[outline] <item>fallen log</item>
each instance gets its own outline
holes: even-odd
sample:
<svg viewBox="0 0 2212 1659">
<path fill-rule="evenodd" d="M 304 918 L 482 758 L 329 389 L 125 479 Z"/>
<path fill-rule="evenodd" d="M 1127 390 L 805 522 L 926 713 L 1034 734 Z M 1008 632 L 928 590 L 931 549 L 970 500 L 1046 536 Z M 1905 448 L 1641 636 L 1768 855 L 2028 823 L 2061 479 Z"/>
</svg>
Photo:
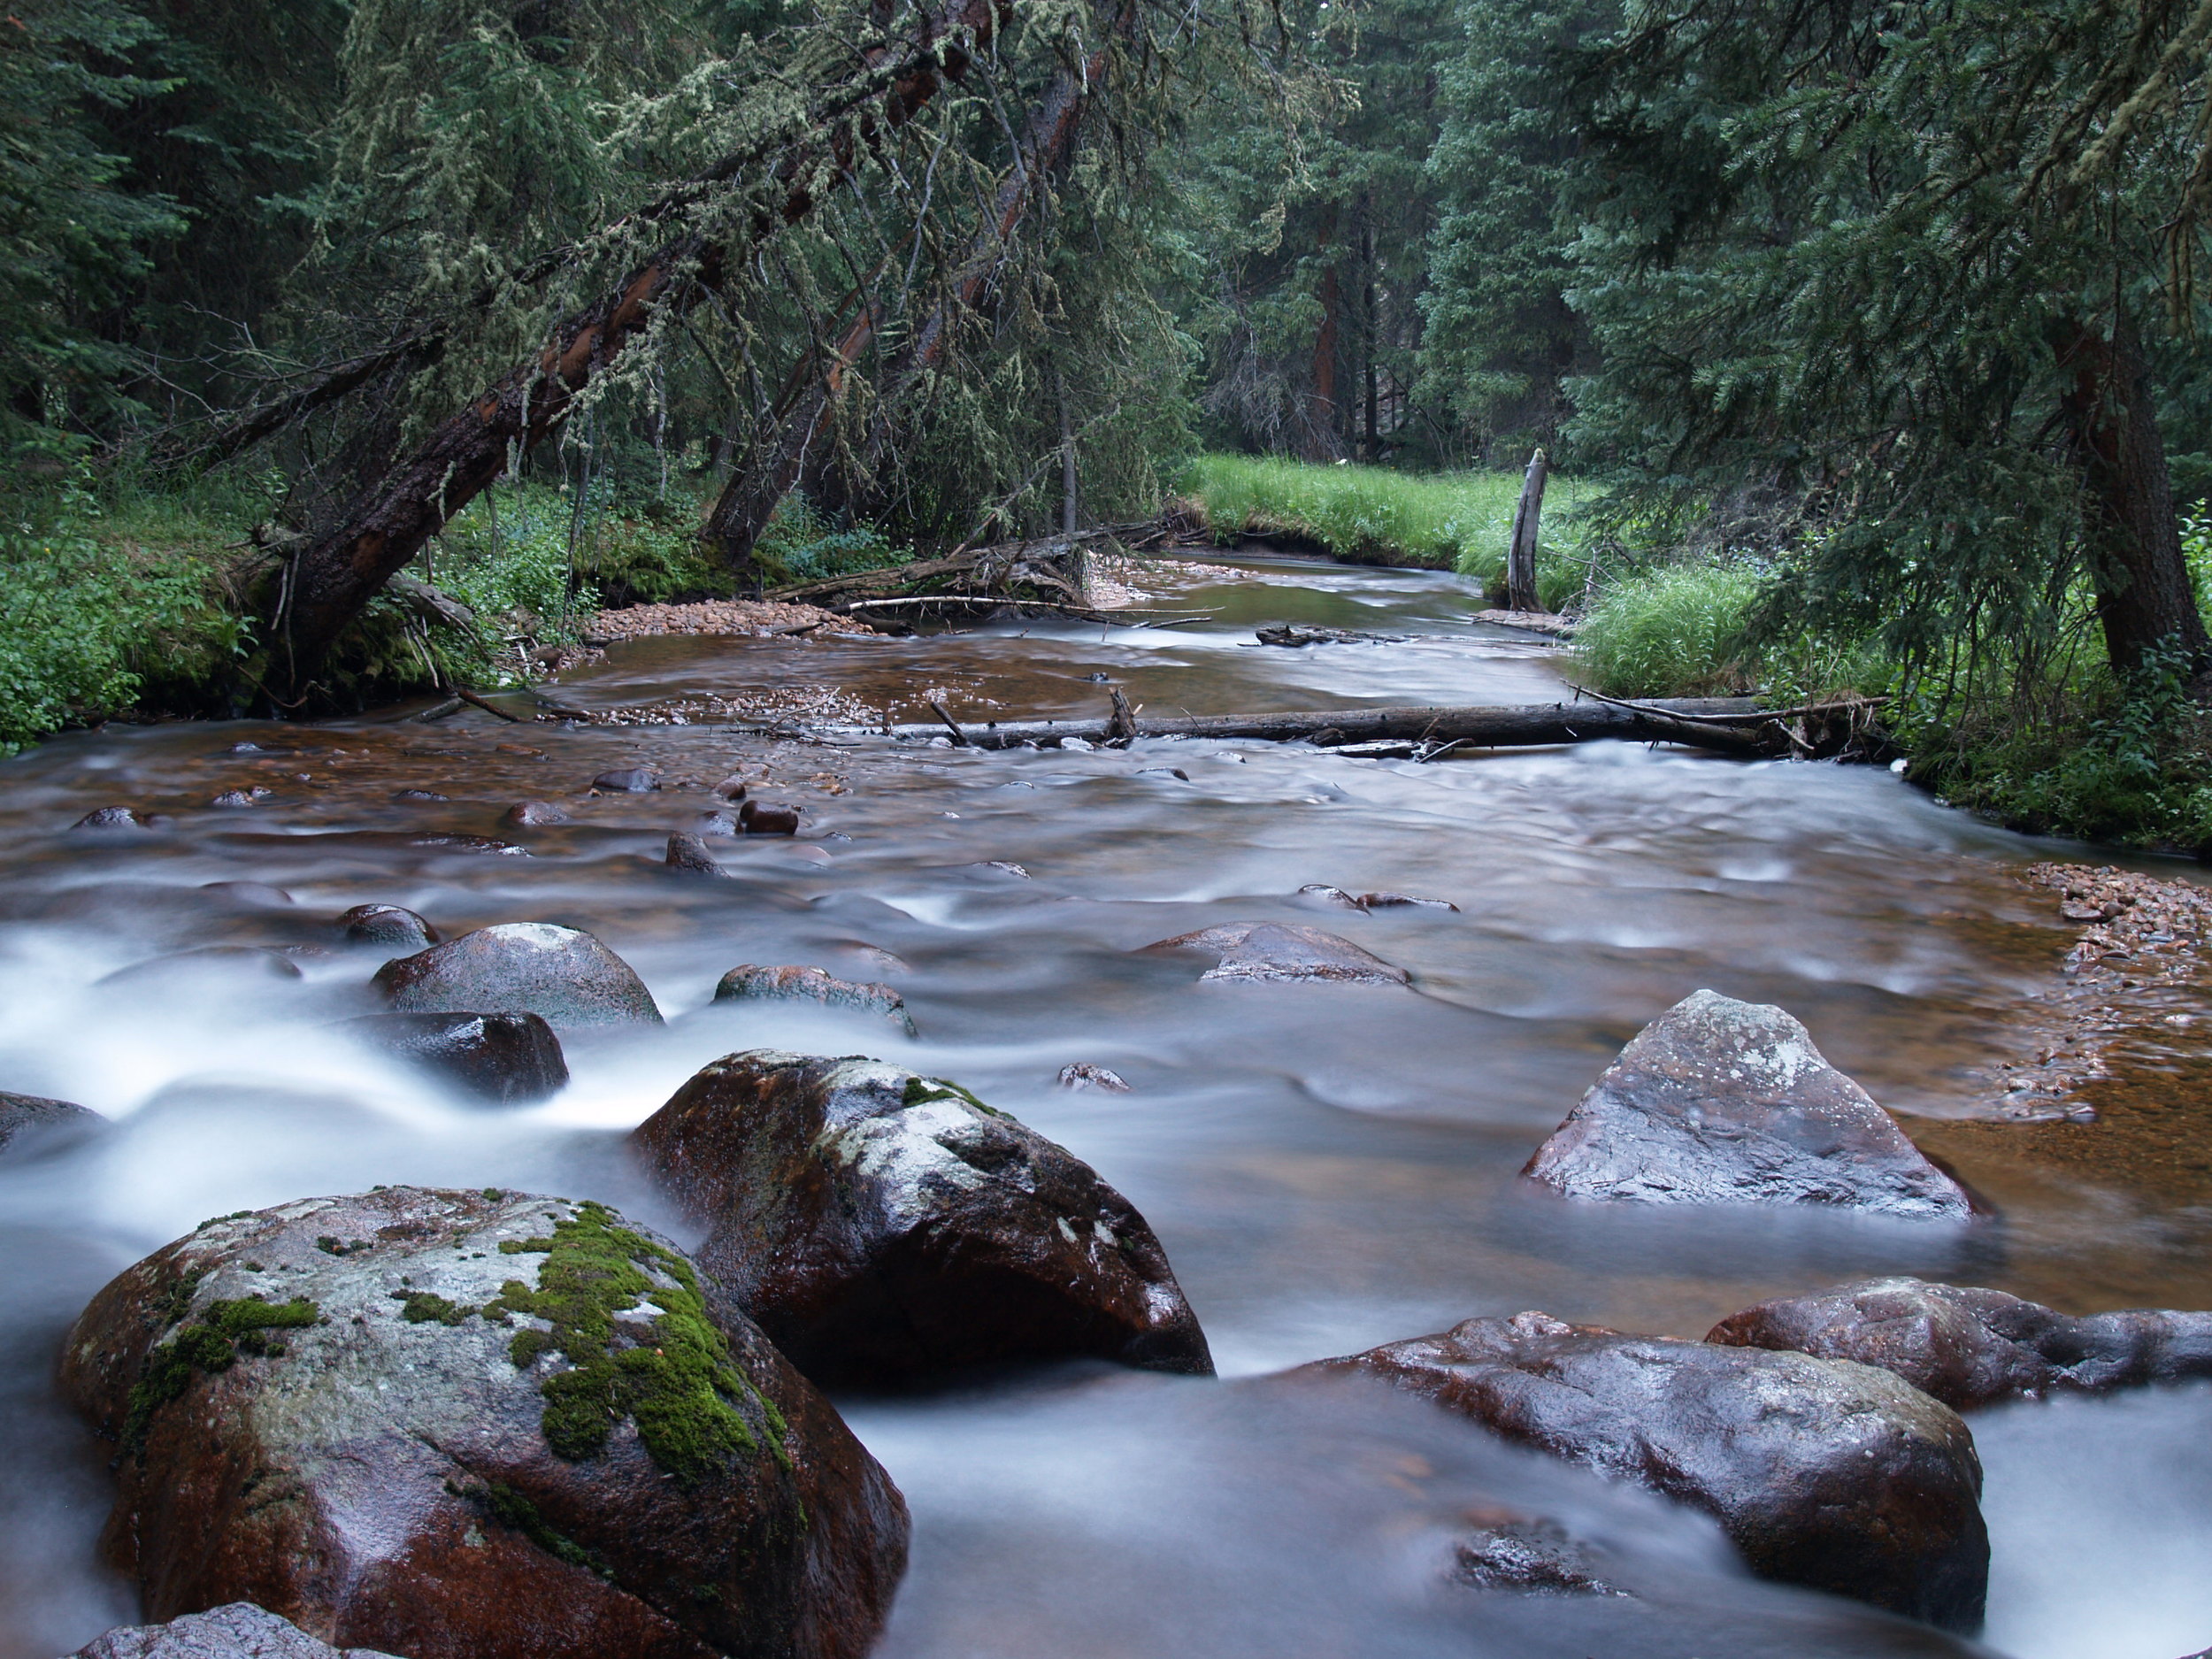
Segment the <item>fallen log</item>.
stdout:
<svg viewBox="0 0 2212 1659">
<path fill-rule="evenodd" d="M 1423 705 L 1328 710 L 1147 718 L 1130 720 L 1137 738 L 1186 737 L 1291 742 L 1321 740 L 1330 749 L 1394 741 L 1453 749 L 1550 746 L 1609 739 L 1666 742 L 1748 757 L 1770 757 L 1792 752 L 1787 740 L 1772 723 L 1735 724 L 1724 717 L 1755 714 L 1747 700 L 1684 699 L 1632 705 L 1587 702 L 1517 706 Z M 969 746 L 1002 750 L 1030 743 L 1050 748 L 1070 738 L 1101 745 L 1132 736 L 1118 710 L 1102 718 L 968 723 L 958 729 Z M 920 740 L 941 734 L 939 724 L 894 726 L 893 736 Z"/>
</svg>

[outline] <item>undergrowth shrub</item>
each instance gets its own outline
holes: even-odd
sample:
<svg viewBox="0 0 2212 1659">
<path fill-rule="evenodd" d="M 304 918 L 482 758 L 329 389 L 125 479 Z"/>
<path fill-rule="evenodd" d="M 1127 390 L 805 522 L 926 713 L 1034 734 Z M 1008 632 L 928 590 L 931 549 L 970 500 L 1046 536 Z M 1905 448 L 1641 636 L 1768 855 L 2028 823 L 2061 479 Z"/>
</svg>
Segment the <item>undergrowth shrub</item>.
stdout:
<svg viewBox="0 0 2212 1659">
<path fill-rule="evenodd" d="M 817 580 L 909 564 L 916 557 L 911 549 L 895 547 L 881 532 L 868 525 L 835 529 L 803 494 L 795 491 L 780 503 L 754 545 L 753 557 L 768 579 L 768 585 Z"/>
<path fill-rule="evenodd" d="M 1576 663 L 1586 683 L 1609 695 L 1625 696 L 1728 695 L 1755 688 L 1759 657 L 1746 638 L 1747 622 L 1761 586 L 1757 573 L 1740 566 L 1688 564 L 1663 566 L 1620 579 L 1601 593 L 1583 618 L 1573 641 Z"/>
</svg>

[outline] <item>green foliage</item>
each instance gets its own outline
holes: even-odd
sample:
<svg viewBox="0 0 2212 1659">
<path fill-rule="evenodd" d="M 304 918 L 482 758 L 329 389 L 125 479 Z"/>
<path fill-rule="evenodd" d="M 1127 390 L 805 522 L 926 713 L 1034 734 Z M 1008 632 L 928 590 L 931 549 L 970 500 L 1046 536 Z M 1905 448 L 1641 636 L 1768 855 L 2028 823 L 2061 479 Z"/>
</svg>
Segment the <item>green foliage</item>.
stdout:
<svg viewBox="0 0 2212 1659">
<path fill-rule="evenodd" d="M 487 1481 L 476 1494 L 493 1519 L 520 1532 L 535 1546 L 563 1561 L 612 1580 L 612 1567 L 596 1552 L 585 1548 L 553 1528 L 527 1496 L 503 1482 Z"/>
<path fill-rule="evenodd" d="M 1346 464 L 1317 465 L 1277 458 L 1210 454 L 1194 459 L 1181 480 L 1181 488 L 1202 505 L 1216 541 L 1225 542 L 1242 534 L 1297 536 L 1318 542 L 1340 558 L 1449 569 L 1487 581 L 1501 576 L 1523 480 L 1514 472 L 1473 472 L 1422 475 Z M 1563 604 L 1580 588 L 1579 549 L 1568 529 L 1580 491 L 1575 482 L 1555 476 L 1549 486 L 1540 557 L 1540 595 L 1548 604 Z"/>
<path fill-rule="evenodd" d="M 752 552 L 771 584 L 814 580 L 911 563 L 915 557 L 911 548 L 894 548 L 880 531 L 861 524 L 841 530 L 833 528 L 800 492 L 794 492 L 780 503 Z"/>
<path fill-rule="evenodd" d="M 606 1207 L 587 1202 L 548 1236 L 522 1240 L 511 1254 L 546 1252 L 535 1289 L 515 1279 L 503 1284 L 498 1308 L 550 1321 L 550 1333 L 525 1328 L 514 1337 L 510 1352 L 518 1368 L 527 1368 L 547 1351 L 562 1353 L 573 1367 L 544 1378 L 543 1433 L 557 1456 L 578 1462 L 601 1451 L 616 1425 L 626 1417 L 635 1421 L 641 1440 L 656 1463 L 687 1486 L 723 1470 L 731 1456 L 757 1444 L 753 1428 L 734 1402 L 749 1402 L 760 1415 L 779 1460 L 787 1458 L 781 1415 L 739 1371 L 726 1339 L 709 1317 L 696 1275 L 681 1257 L 627 1228 L 617 1226 Z M 644 1319 L 628 1317 L 616 1321 L 644 1302 L 658 1310 Z"/>
<path fill-rule="evenodd" d="M 1574 655 L 1578 671 L 1594 688 L 1610 695 L 1633 697 L 1734 694 L 1755 688 L 1759 658 L 1747 638 L 1747 623 L 1761 587 L 1757 574 L 1747 568 L 1705 564 L 1667 565 L 1625 578 L 1606 589 L 1585 614 L 1574 637 Z"/>
<path fill-rule="evenodd" d="M 192 545 L 145 545 L 119 534 L 80 476 L 67 476 L 58 487 L 0 495 L 0 749 L 8 753 L 55 730 L 125 713 L 149 686 L 190 694 L 227 669 L 240 642 L 242 628 L 217 590 L 213 572 Z"/>
</svg>

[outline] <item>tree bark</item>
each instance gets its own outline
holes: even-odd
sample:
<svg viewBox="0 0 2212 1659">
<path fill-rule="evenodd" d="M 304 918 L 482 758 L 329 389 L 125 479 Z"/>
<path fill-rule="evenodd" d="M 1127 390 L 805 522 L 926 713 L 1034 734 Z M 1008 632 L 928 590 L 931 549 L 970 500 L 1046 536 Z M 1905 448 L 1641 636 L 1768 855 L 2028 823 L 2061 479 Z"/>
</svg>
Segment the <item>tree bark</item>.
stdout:
<svg viewBox="0 0 2212 1659">
<path fill-rule="evenodd" d="M 1336 265 L 1333 262 L 1324 269 L 1318 292 L 1322 312 L 1312 350 L 1309 419 L 1309 458 L 1317 461 L 1335 459 L 1340 448 L 1336 375 L 1340 331 L 1340 293 Z M 1321 242 L 1325 250 L 1330 243 L 1325 230 Z"/>
<path fill-rule="evenodd" d="M 2063 406 L 2089 503 L 2090 568 L 2108 657 L 2116 670 L 2131 674 L 2162 653 L 2174 653 L 2185 676 L 2193 677 L 2212 664 L 2212 649 L 2183 550 L 2148 366 L 2131 318 L 2122 309 L 2110 333 L 2078 325 L 2060 348 L 2061 361 L 2074 380 Z"/>
<path fill-rule="evenodd" d="M 316 672 L 339 634 L 383 584 L 474 496 L 504 472 L 512 454 L 526 453 L 563 425 L 580 393 L 641 338 L 657 318 L 687 310 L 718 283 L 726 255 L 724 244 L 688 234 L 673 238 L 610 293 L 563 321 L 536 357 L 509 371 L 346 507 L 338 524 L 286 565 L 269 633 L 269 678 L 286 687 L 288 707 L 305 701 Z M 881 121 L 893 128 L 903 124 L 935 95 L 944 77 L 958 78 L 968 60 L 959 30 L 988 42 L 1006 0 L 951 0 L 895 58 L 889 45 L 865 56 L 849 81 L 870 88 L 883 84 Z M 771 175 L 791 180 L 780 207 L 782 223 L 796 222 L 813 204 L 800 177 L 807 148 L 821 142 L 818 133 L 800 140 Z M 840 168 L 854 165 L 841 130 L 829 146 Z M 772 219 L 753 227 L 757 234 L 773 232 Z"/>
<path fill-rule="evenodd" d="M 1531 457 L 1512 526 L 1507 565 L 1507 609 L 1522 611 L 1541 611 L 1536 584 L 1536 556 L 1539 541 L 1541 507 L 1550 465 L 1545 450 L 1539 447 Z"/>
</svg>

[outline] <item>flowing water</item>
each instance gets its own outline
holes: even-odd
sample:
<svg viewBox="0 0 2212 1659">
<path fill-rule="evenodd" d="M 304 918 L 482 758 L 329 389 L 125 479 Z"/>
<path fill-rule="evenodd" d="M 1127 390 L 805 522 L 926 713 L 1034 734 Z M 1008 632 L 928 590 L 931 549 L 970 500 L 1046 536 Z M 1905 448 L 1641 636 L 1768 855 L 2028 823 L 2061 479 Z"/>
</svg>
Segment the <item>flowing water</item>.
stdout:
<svg viewBox="0 0 2212 1659">
<path fill-rule="evenodd" d="M 384 1181 L 504 1187 L 603 1197 L 685 1239 L 625 1162 L 619 1139 L 707 1059 L 749 1046 L 886 1053 L 879 1024 L 707 1007 L 716 978 L 740 962 L 811 964 L 902 989 L 922 1033 L 885 1056 L 962 1082 L 1087 1158 L 1147 1214 L 1233 1378 L 1521 1309 L 1690 1337 L 1748 1302 L 1884 1271 L 1995 1285 L 2069 1309 L 2212 1305 L 2212 1174 L 2198 1135 L 2212 1064 L 2180 1040 L 2138 1048 L 2101 1124 L 2021 1130 L 1959 1120 L 2072 936 L 2014 872 L 2055 849 L 1982 826 L 1877 770 L 1736 763 L 1614 743 L 1420 765 L 1230 741 L 1142 742 L 1132 750 L 976 752 L 863 734 L 813 744 L 692 726 L 507 726 L 472 711 L 450 721 L 116 728 L 60 739 L 0 769 L 0 1088 L 78 1100 L 118 1120 L 111 1133 L 0 1171 L 0 1658 L 49 1659 L 135 1613 L 128 1586 L 98 1564 L 105 1455 L 54 1396 L 50 1371 L 68 1320 L 110 1275 L 211 1215 Z M 1708 1522 L 1492 1441 L 1426 1408 L 1364 1392 L 1294 1400 L 1199 1381 L 1077 1369 L 926 1402 L 844 1403 L 914 1507 L 915 1558 L 882 1651 L 902 1659 L 1900 1654 L 1965 1650 L 1916 1626 L 1743 1578 Z M 912 640 L 642 640 L 568 676 L 557 695 L 588 710 L 702 697 L 882 720 L 1103 712 L 1107 678 L 1150 713 L 1547 700 L 1560 694 L 1549 648 L 1465 621 L 1473 597 L 1455 577 L 1251 559 L 1143 573 L 1148 592 L 1211 619 L 1171 629 L 1022 624 Z M 2003 1210 L 2001 1222 L 1962 1229 L 1786 1210 L 1671 1212 L 1571 1205 L 1522 1190 L 1515 1172 L 1628 1035 L 1695 987 L 1780 1005 Z M 1978 1421 L 1996 1551 L 1988 1644 L 2019 1659 L 2170 1659 L 2212 1641 L 2212 1394 L 2185 1389 L 1985 1413 Z M 571 1040 L 572 1087 L 527 1110 L 472 1108 L 344 1038 L 381 953 L 339 946 L 329 918 L 369 900 L 412 906 L 446 933 L 525 918 L 588 927 L 640 970 L 670 1018 L 665 1029 Z M 1540 1503 L 1615 1548 L 1635 1598 L 1485 1596 L 1440 1584 L 1453 1517 L 1496 1497 Z M 1411 971 L 1416 989 L 1202 985 L 1199 964 L 1133 951 L 1202 925 L 1251 918 L 1318 924 Z M 806 810 L 800 838 L 711 842 L 735 879 L 702 882 L 659 868 L 661 847 L 732 773 Z M 1460 909 L 1314 913 L 1293 896 L 1307 882 L 1440 896 Z M 1399 642 L 1262 649 L 1251 626 L 1282 618 L 1404 635 Z M 173 815 L 155 832 L 65 833 L 88 809 L 119 803 Z M 638 764 L 664 774 L 656 795 L 585 798 L 595 773 Z M 524 797 L 564 803 L 568 826 L 502 832 L 500 813 Z M 1111 1067 L 1133 1092 L 1066 1094 L 1053 1079 L 1078 1060 Z M 407 844 L 431 831 L 512 838 L 528 858 Z M 218 944 L 290 950 L 300 979 L 250 953 L 159 959 Z M 269 788 L 255 808 L 209 807 L 219 791 Z"/>
</svg>

